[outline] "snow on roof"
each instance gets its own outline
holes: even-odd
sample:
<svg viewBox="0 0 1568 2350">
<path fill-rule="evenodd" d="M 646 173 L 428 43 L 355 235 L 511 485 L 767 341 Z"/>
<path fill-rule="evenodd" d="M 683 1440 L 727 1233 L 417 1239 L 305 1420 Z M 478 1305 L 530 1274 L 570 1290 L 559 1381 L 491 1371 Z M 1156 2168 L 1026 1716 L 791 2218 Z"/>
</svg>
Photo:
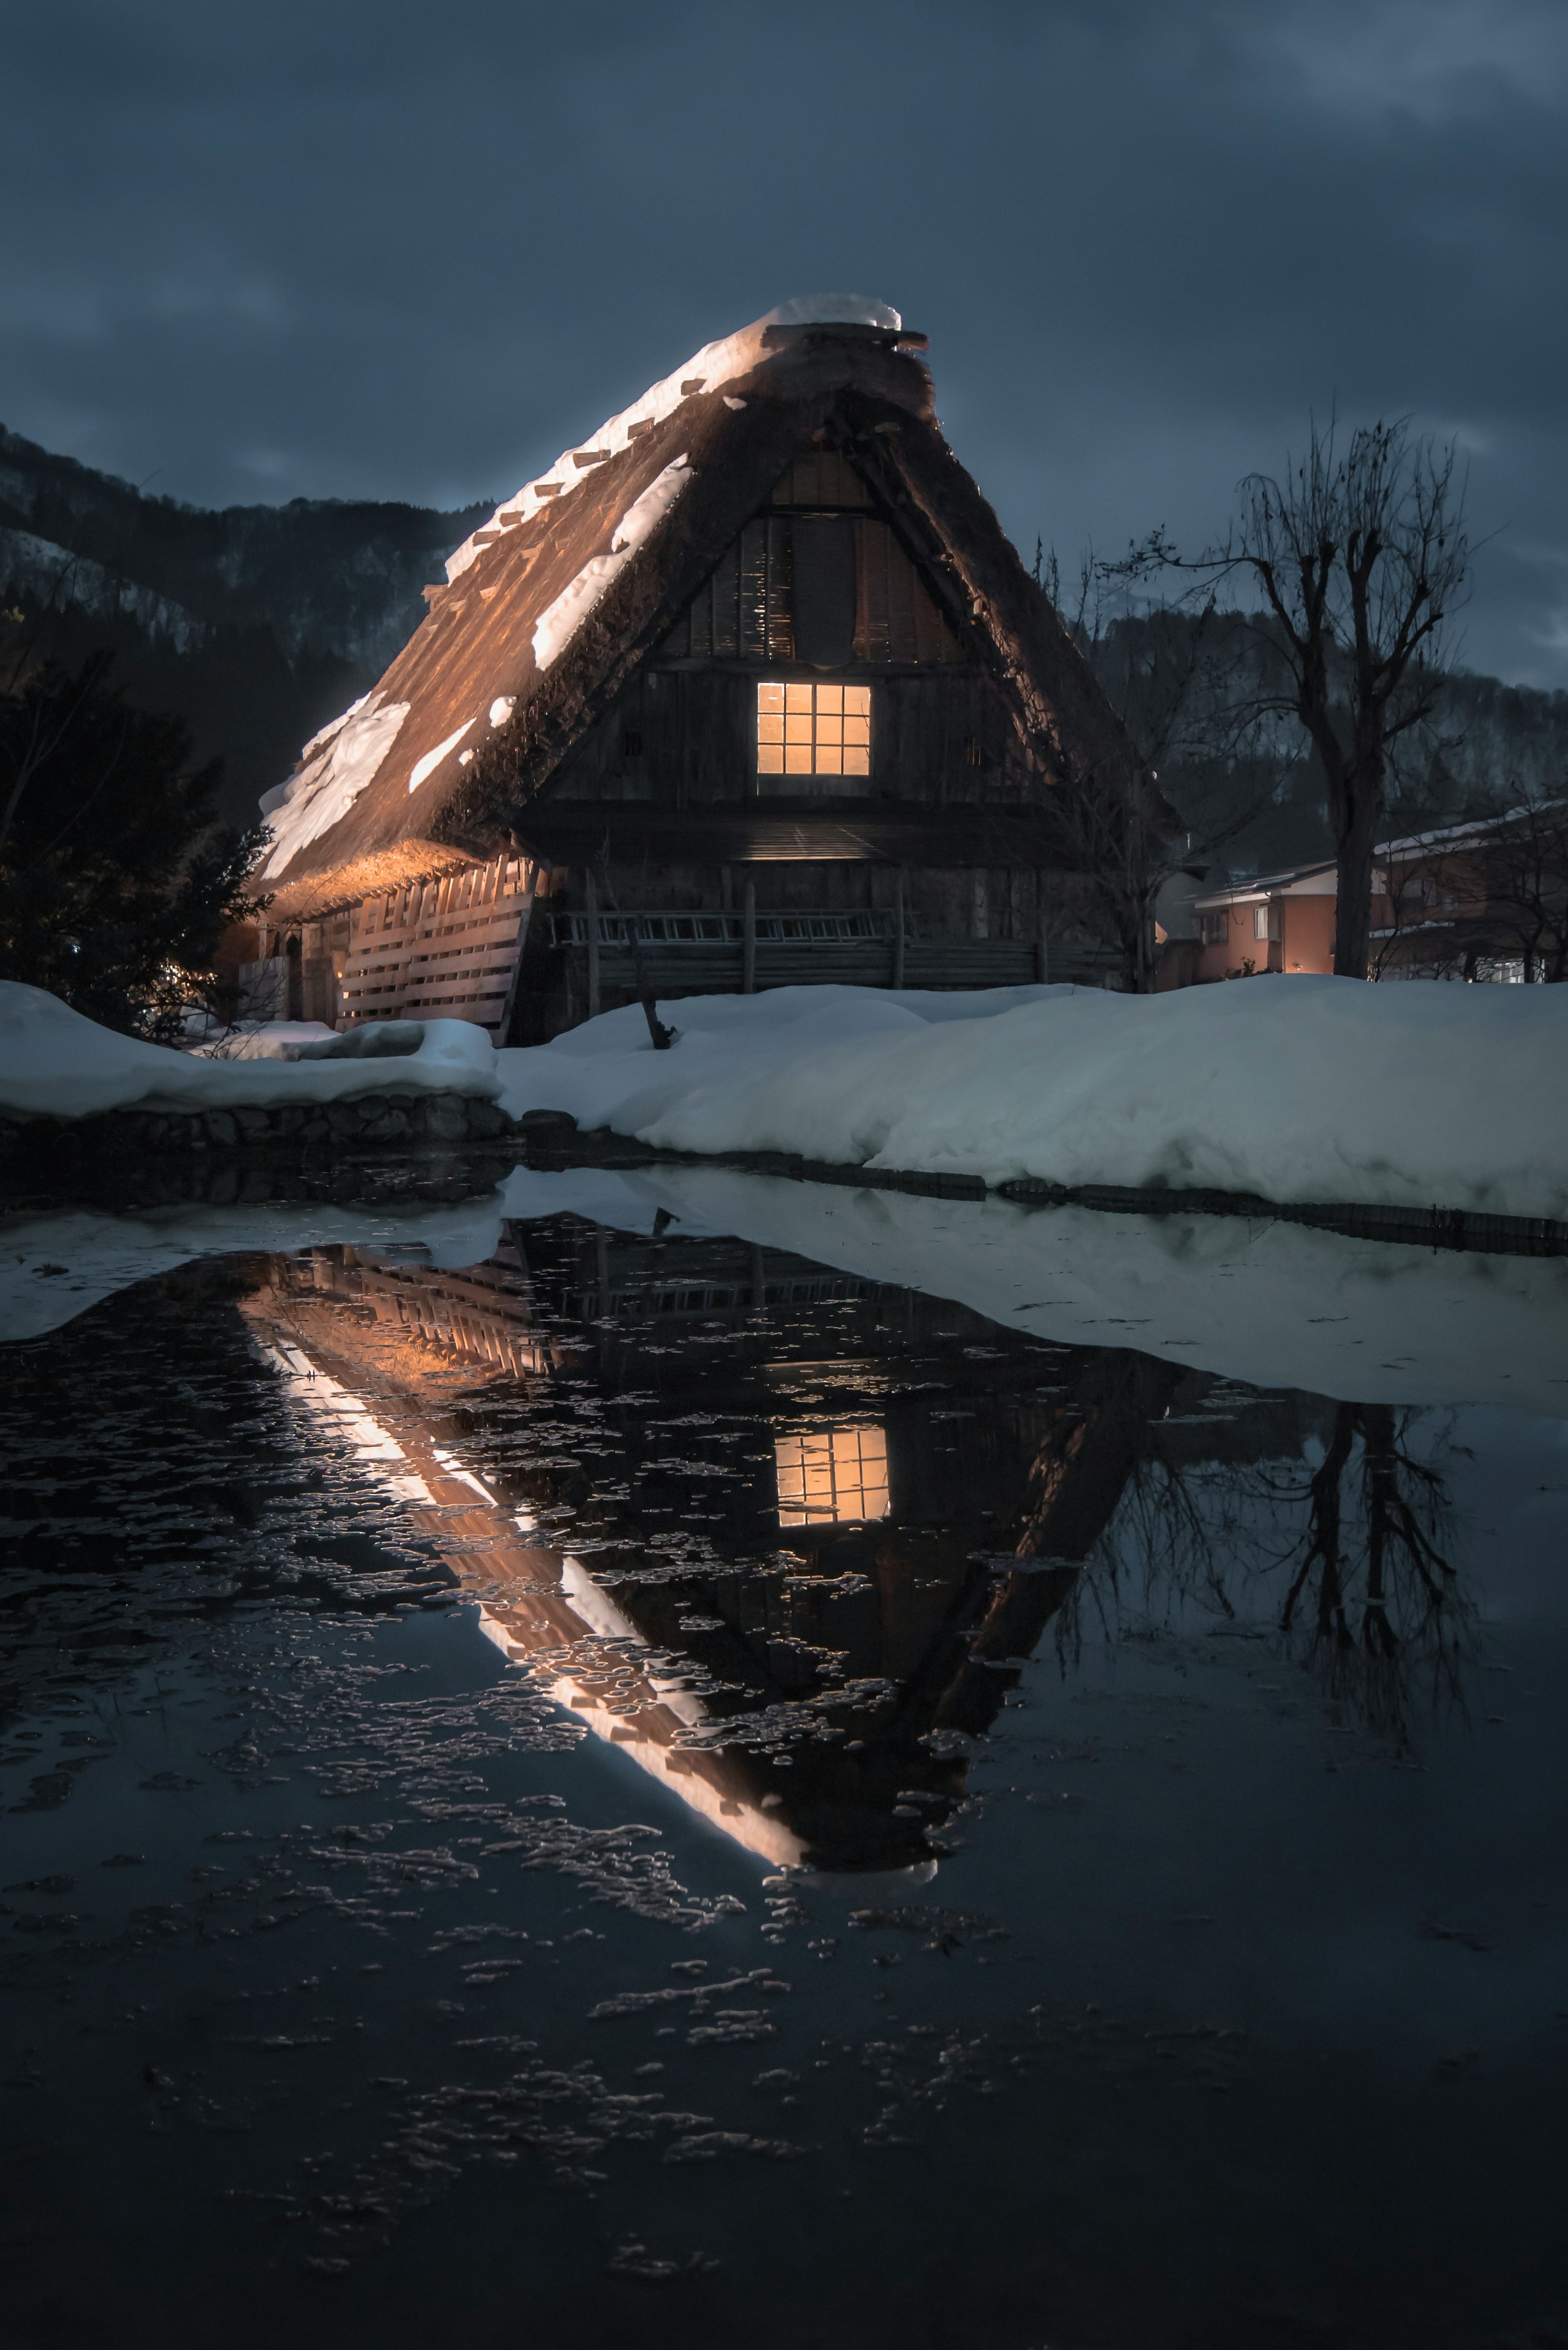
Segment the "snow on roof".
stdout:
<svg viewBox="0 0 1568 2350">
<path fill-rule="evenodd" d="M 759 323 L 783 325 L 836 323 L 866 325 L 898 331 L 904 324 L 900 314 L 887 305 L 861 295 L 838 293 L 793 298 L 776 307 Z"/>
<path fill-rule="evenodd" d="M 585 460 L 596 461 L 625 448 L 629 441 L 672 414 L 683 400 L 703 391 L 711 392 L 756 366 L 761 332 L 769 326 L 848 323 L 898 331 L 903 328 L 900 314 L 883 303 L 856 295 L 825 295 L 786 301 L 741 330 L 705 345 L 625 410 L 606 421 L 592 435 L 562 453 L 552 466 L 502 504 L 480 531 L 486 531 L 509 517 L 526 518 L 546 503 L 574 491 L 584 480 Z M 468 569 L 478 553 L 475 532 L 447 559 L 446 575 L 450 584 Z"/>
<path fill-rule="evenodd" d="M 683 452 L 633 501 L 615 525 L 609 553 L 592 558 L 545 610 L 534 628 L 532 640 L 536 669 L 542 671 L 550 665 L 585 617 L 670 509 L 691 478 L 687 455 Z"/>
<path fill-rule="evenodd" d="M 1528 802 L 1493 816 L 1379 844 L 1373 853 L 1380 858 L 1422 854 L 1434 848 L 1456 846 L 1466 841 L 1475 841 L 1496 833 L 1533 813 L 1539 814 L 1568 806 L 1568 802 L 1561 799 L 1542 803 L 1533 807 Z"/>
<path fill-rule="evenodd" d="M 553 664 L 618 576 L 662 525 L 691 476 L 691 449 L 669 450 L 667 426 L 694 401 L 737 416 L 748 403 L 722 389 L 751 374 L 796 338 L 788 330 L 838 324 L 878 345 L 903 331 L 898 312 L 859 295 L 831 294 L 792 300 L 729 336 L 710 342 L 508 498 L 446 559 L 447 596 L 465 589 L 487 554 L 526 552 L 526 578 L 503 589 L 526 627 L 534 661 L 519 674 L 514 651 L 497 674 L 488 668 L 470 707 L 452 706 L 462 688 L 448 671 L 441 708 L 414 679 L 388 691 L 401 657 L 376 692 L 358 701 L 306 743 L 295 774 L 262 798 L 275 837 L 262 876 L 275 884 L 386 778 L 389 753 L 411 708 L 410 762 L 395 794 L 405 806 L 412 795 L 432 822 L 443 795 L 426 787 L 443 777 L 448 790 L 472 757 L 487 711 L 491 729 L 504 723 L 524 691 Z M 380 813 L 377 832 L 390 832 L 389 792 L 379 788 L 370 795 Z M 612 484 L 623 492 L 607 516 L 602 512 Z M 564 578 L 554 556 L 570 553 L 576 561 Z M 485 601 L 498 594 L 487 576 L 479 594 Z M 439 845 L 426 838 L 424 863 Z M 442 591 L 428 591 L 433 613 Z"/>
<path fill-rule="evenodd" d="M 709 345 L 502 504 L 449 560 L 447 583 L 426 588 L 429 614 L 367 699 L 315 738 L 289 782 L 266 798 L 276 837 L 264 869 L 277 920 L 300 920 L 459 867 L 493 851 L 679 615 L 812 434 L 838 425 L 877 452 L 875 463 L 942 556 L 934 589 L 995 653 L 995 681 L 1049 768 L 1107 770 L 1133 755 L 1092 674 L 1031 581 L 992 511 L 941 436 L 919 337 L 887 306 L 855 296 L 823 296 L 780 307 L 783 312 Z"/>
<path fill-rule="evenodd" d="M 273 846 L 261 872 L 264 879 L 275 878 L 312 841 L 339 821 L 377 775 L 410 711 L 408 701 L 386 705 L 379 691 L 358 701 L 348 712 L 313 738 L 304 764 L 286 784 L 265 795 L 261 806 L 273 831 Z"/>
<path fill-rule="evenodd" d="M 1273 894 L 1332 894 L 1335 863 L 1331 859 L 1287 868 L 1194 897 L 1192 903 L 1196 910 L 1210 910 L 1224 905 L 1244 903 Z M 1329 890 L 1314 889 L 1311 885 L 1327 876 L 1329 880 Z"/>
</svg>

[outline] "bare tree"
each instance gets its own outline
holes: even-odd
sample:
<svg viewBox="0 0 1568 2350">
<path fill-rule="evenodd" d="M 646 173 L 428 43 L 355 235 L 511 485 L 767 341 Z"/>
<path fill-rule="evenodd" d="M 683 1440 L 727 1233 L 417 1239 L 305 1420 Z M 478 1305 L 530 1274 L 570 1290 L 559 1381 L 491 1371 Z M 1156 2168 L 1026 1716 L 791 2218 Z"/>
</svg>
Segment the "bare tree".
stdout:
<svg viewBox="0 0 1568 2350">
<path fill-rule="evenodd" d="M 1248 573 L 1260 594 L 1259 624 L 1283 662 L 1288 681 L 1282 701 L 1303 727 L 1324 771 L 1337 865 L 1336 973 L 1364 978 L 1367 975 L 1374 846 L 1382 819 L 1392 745 L 1408 731 L 1428 722 L 1437 705 L 1450 657 L 1445 626 L 1463 598 L 1470 565 L 1456 450 L 1411 434 L 1407 419 L 1356 429 L 1342 452 L 1334 425 L 1312 429 L 1307 454 L 1288 467 L 1284 481 L 1256 473 L 1242 482 L 1241 511 L 1225 541 L 1189 566 L 1209 578 Z"/>
<path fill-rule="evenodd" d="M 1081 560 L 1075 595 L 1064 589 L 1056 556 L 1037 556 L 1037 576 L 1091 663 L 1137 754 L 1137 771 L 1108 782 L 1100 775 L 1052 794 L 1049 813 L 1056 854 L 1075 907 L 1119 951 L 1126 988 L 1152 993 L 1158 978 L 1156 904 L 1168 881 L 1185 872 L 1200 879 L 1224 846 L 1255 818 L 1279 787 L 1282 771 L 1275 714 L 1255 690 L 1255 650 L 1232 615 L 1218 612 L 1210 598 L 1197 613 L 1167 608 L 1134 611 L 1129 592 L 1152 566 L 1149 549 L 1164 548 L 1158 533 L 1124 560 L 1104 560 L 1090 550 Z M 1179 806 L 1158 789 L 1161 774 L 1182 777 Z"/>
</svg>

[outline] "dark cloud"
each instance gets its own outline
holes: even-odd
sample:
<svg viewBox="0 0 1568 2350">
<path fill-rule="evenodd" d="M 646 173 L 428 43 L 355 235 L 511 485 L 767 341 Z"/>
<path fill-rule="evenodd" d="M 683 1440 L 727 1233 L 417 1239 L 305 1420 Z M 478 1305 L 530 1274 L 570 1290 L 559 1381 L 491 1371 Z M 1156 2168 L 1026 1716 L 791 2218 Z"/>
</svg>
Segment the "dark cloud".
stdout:
<svg viewBox="0 0 1568 2350">
<path fill-rule="evenodd" d="M 1223 522 L 1237 477 L 1302 439 L 1309 413 L 1410 412 L 1469 450 L 1473 520 L 1495 536 L 1480 556 L 1467 652 L 1475 665 L 1568 685 L 1568 455 L 1563 439 L 1568 213 L 1568 18 L 1552 0 L 688 0 L 549 9 L 478 0 L 271 0 L 264 11 L 182 0 L 57 0 L 7 26 L 6 236 L 0 262 L 0 415 L 16 430 L 158 488 L 203 502 L 360 494 L 447 502 L 508 489 L 703 341 L 794 294 L 845 285 L 883 296 L 929 331 L 944 421 L 1021 544 L 1115 545 L 1160 521 L 1193 543 Z"/>
</svg>

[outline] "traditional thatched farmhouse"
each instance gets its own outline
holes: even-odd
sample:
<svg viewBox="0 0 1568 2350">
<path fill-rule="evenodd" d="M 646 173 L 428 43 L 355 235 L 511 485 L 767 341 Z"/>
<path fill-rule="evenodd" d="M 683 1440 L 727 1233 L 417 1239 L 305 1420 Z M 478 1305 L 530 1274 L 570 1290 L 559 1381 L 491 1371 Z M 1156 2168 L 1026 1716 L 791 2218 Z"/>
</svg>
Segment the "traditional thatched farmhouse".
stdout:
<svg viewBox="0 0 1568 2350">
<path fill-rule="evenodd" d="M 292 985 L 289 1009 L 343 1025 L 384 1017 L 466 1016 L 503 1041 L 535 1041 L 630 999 L 808 982 L 972 988 L 1066 974 L 1051 944 L 1052 795 L 1061 787 L 1128 789 L 1132 754 L 1087 667 L 938 428 L 921 338 L 878 304 L 796 304 L 706 348 L 505 503 L 450 559 L 425 620 L 370 694 L 306 745 L 295 775 L 262 803 L 274 828 L 263 956 Z"/>
</svg>

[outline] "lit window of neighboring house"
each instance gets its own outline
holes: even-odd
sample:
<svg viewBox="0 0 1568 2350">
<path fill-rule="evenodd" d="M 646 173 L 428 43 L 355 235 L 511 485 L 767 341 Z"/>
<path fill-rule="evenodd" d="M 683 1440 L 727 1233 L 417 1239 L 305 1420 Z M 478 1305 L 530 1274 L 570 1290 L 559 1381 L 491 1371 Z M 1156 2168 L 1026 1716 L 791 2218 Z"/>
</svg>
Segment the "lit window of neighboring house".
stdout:
<svg viewBox="0 0 1568 2350">
<path fill-rule="evenodd" d="M 1255 940 L 1278 941 L 1281 936 L 1280 910 L 1277 905 L 1270 900 L 1255 906 L 1253 916 L 1253 935 Z"/>
<path fill-rule="evenodd" d="M 881 1428 L 865 1426 L 791 1430 L 774 1440 L 781 1526 L 821 1524 L 877 1519 L 887 1515 L 889 1504 L 885 1431 Z"/>
<path fill-rule="evenodd" d="M 811 683 L 759 682 L 757 692 L 757 768 L 759 775 L 815 775 L 867 776 L 869 771 L 870 687 Z"/>
</svg>

